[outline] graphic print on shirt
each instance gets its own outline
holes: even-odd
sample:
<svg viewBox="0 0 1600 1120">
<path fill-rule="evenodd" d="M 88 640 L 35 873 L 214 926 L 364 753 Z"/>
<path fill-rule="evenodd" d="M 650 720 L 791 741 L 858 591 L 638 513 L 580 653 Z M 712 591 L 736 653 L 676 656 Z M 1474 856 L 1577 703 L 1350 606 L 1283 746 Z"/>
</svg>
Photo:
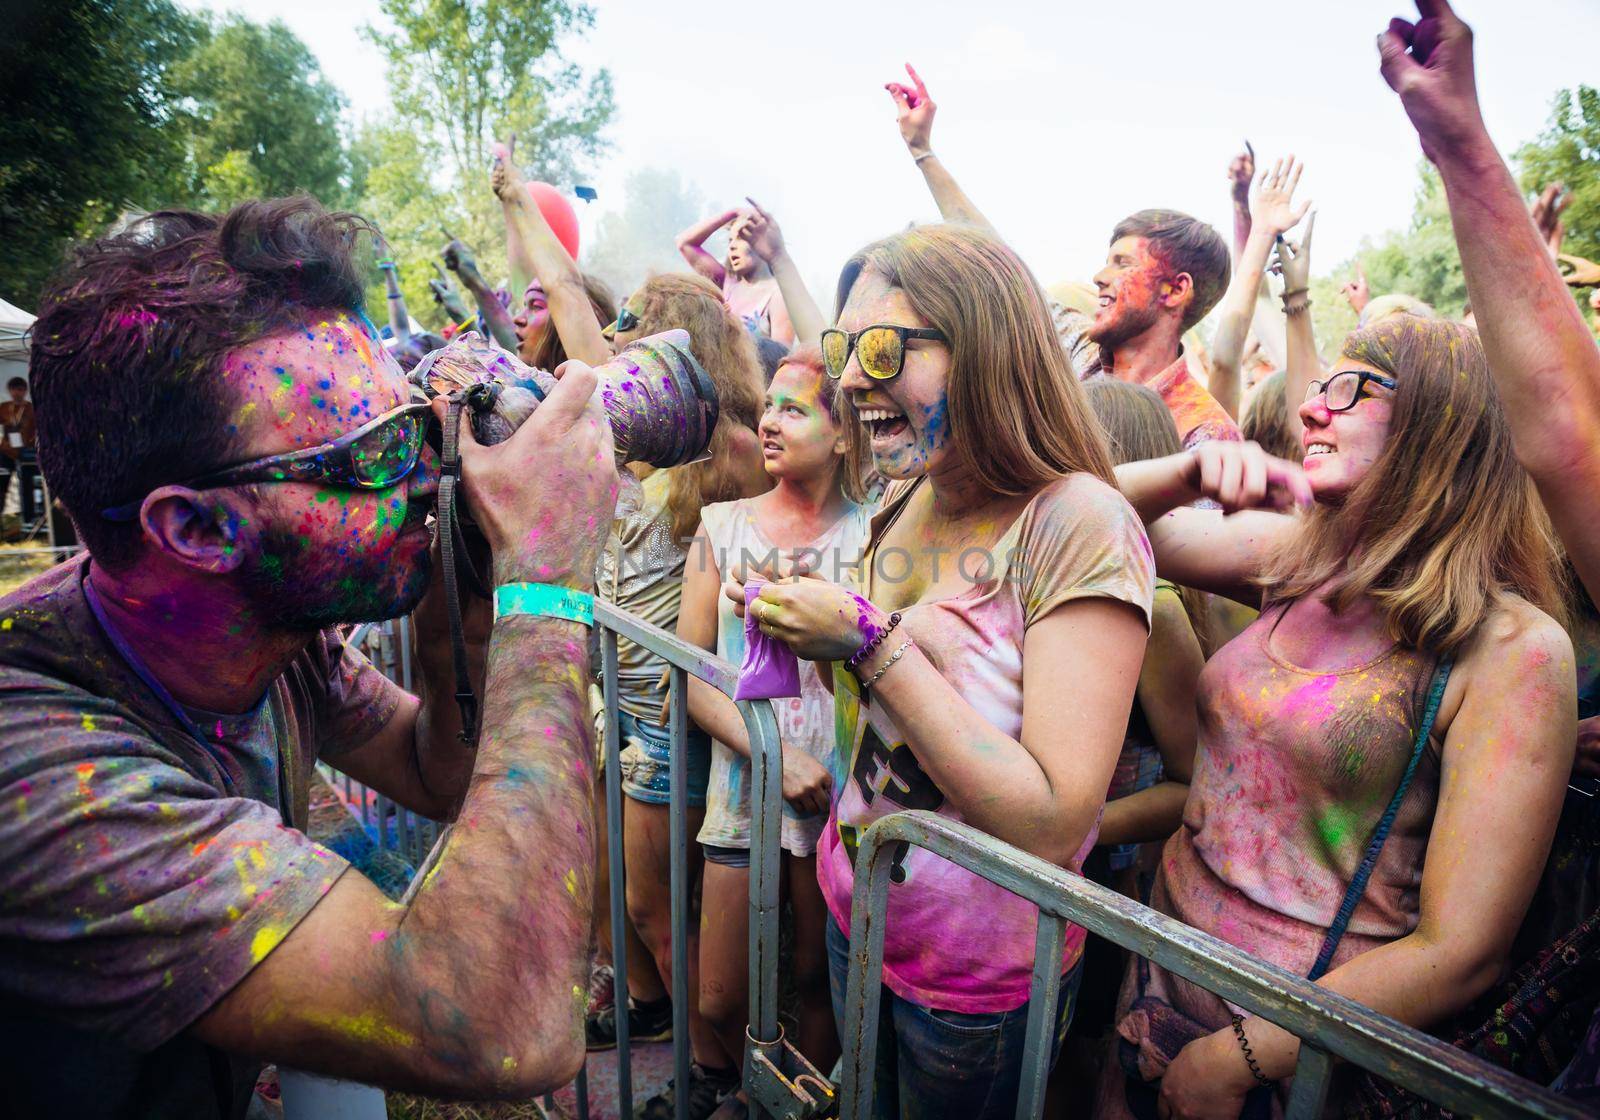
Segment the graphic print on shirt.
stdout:
<svg viewBox="0 0 1600 1120">
<path fill-rule="evenodd" d="M 880 795 L 903 809 L 937 810 L 945 803 L 944 795 L 920 766 L 907 744 L 900 742 L 889 748 L 875 729 L 869 724 L 864 730 L 851 775 L 864 802 L 871 807 Z M 890 879 L 897 884 L 905 881 L 904 860 L 910 845 L 900 841 L 896 846 Z M 853 865 L 858 851 L 859 833 L 854 827 L 841 823 L 839 829 Z"/>
</svg>

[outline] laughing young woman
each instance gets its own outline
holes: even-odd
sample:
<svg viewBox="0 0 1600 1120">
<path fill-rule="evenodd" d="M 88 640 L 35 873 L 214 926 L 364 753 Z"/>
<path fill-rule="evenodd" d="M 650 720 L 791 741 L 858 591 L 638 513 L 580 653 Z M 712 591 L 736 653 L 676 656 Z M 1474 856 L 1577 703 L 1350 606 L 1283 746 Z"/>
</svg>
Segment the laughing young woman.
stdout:
<svg viewBox="0 0 1600 1120">
<path fill-rule="evenodd" d="M 818 851 L 818 875 L 831 916 L 827 934 L 835 1014 L 842 1019 L 854 858 L 859 834 L 875 819 L 904 808 L 938 811 L 1072 869 L 1090 848 L 1128 719 L 1147 635 L 1154 573 L 1139 518 L 1114 487 L 1105 441 L 1056 339 L 1044 295 L 1018 257 L 992 234 L 971 228 L 928 227 L 892 236 L 856 254 L 841 275 L 839 327 L 822 335 L 827 368 L 846 396 L 851 438 L 862 439 L 866 421 L 875 469 L 895 481 L 873 526 L 857 589 L 812 576 L 766 584 L 752 606 L 762 631 L 785 641 L 831 679 L 837 702 L 834 797 Z M 1036 911 L 1029 903 L 919 848 L 899 856 L 889 899 L 876 1095 L 878 1116 L 1009 1116 L 1015 1107 L 1034 948 Z M 1070 1017 L 1085 931 L 1068 927 L 1056 1040 Z"/>
<path fill-rule="evenodd" d="M 1312 383 L 1300 410 L 1306 453 L 1303 469 L 1268 457 L 1253 444 L 1209 443 L 1188 453 L 1118 468 L 1124 490 L 1147 520 L 1161 576 L 1263 607 L 1260 618 L 1210 659 L 1199 680 L 1199 749 L 1182 827 L 1166 846 L 1151 905 L 1267 960 L 1325 985 L 1413 1026 L 1427 1028 L 1465 1006 L 1497 979 L 1549 849 L 1573 755 L 1575 697 L 1572 645 L 1554 618 L 1560 600 L 1549 527 L 1513 451 L 1476 331 L 1443 321 L 1400 316 L 1351 334 L 1326 380 Z M 1273 1082 L 1291 1076 L 1299 1053 L 1296 1037 L 1142 961 L 1134 961 L 1123 989 L 1120 1057 L 1104 1078 L 1101 1116 L 1238 1117 L 1249 1093 L 1259 1088 L 1251 1116 L 1275 1111 Z M 1292 490 L 1312 508 L 1301 516 L 1182 508 L 1203 495 L 1234 511 L 1285 499 Z"/>
</svg>

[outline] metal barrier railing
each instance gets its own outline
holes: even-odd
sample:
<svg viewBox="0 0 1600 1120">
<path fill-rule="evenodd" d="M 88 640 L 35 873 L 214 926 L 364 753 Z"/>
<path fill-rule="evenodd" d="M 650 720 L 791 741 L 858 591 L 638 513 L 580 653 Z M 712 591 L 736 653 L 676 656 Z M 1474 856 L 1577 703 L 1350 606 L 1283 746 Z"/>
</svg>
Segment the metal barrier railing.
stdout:
<svg viewBox="0 0 1600 1120">
<path fill-rule="evenodd" d="M 600 633 L 601 673 L 605 704 L 607 839 L 610 862 L 610 905 L 617 1014 L 618 1101 L 622 1116 L 632 1116 L 633 1090 L 627 1015 L 626 907 L 616 669 L 618 636 L 636 643 L 664 661 L 669 671 L 671 921 L 675 1115 L 687 1115 L 690 1059 L 688 1024 L 689 999 L 687 950 L 690 920 L 686 776 L 687 678 L 692 675 L 733 698 L 739 669 L 707 652 L 602 601 L 595 602 L 595 622 Z M 836 1098 L 832 1086 L 787 1043 L 778 1020 L 781 788 L 781 747 L 771 701 L 736 701 L 750 740 L 753 794 L 751 835 L 749 1013 L 744 1082 L 753 1115 L 803 1119 L 824 1114 Z M 443 828 L 328 767 L 320 768 L 382 848 L 396 851 L 420 868 Z M 348 637 L 386 675 L 413 692 L 409 619 L 357 626 Z M 573 1087 L 580 1117 L 588 1117 L 586 1067 Z"/>
<path fill-rule="evenodd" d="M 852 903 L 842 1098 L 844 1120 L 871 1117 L 888 893 L 896 845 L 922 847 L 1034 903 L 1040 910 L 1017 1118 L 1040 1116 L 1050 1064 L 1065 922 L 1074 922 L 1302 1038 L 1299 1060 L 1286 1110 L 1286 1120 L 1309 1120 L 1322 1114 L 1335 1058 L 1341 1058 L 1460 1114 L 1489 1118 L 1577 1118 L 1591 1115 L 1572 1101 L 1130 899 L 966 825 L 927 811 L 904 811 L 876 820 L 860 838 Z"/>
</svg>

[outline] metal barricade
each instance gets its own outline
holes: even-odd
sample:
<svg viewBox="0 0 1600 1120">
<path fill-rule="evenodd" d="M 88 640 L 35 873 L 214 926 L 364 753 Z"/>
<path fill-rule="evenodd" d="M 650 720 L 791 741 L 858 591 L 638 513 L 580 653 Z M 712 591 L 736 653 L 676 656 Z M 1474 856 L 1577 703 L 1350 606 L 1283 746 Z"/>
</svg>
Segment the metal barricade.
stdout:
<svg viewBox="0 0 1600 1120">
<path fill-rule="evenodd" d="M 671 909 L 675 1116 L 687 1115 L 689 1075 L 687 960 L 689 909 L 686 758 L 687 680 L 691 674 L 733 699 L 739 670 L 709 652 L 598 600 L 594 617 L 600 633 L 605 711 L 606 782 L 613 965 L 619 1011 L 626 1002 L 625 875 L 622 841 L 622 791 L 616 677 L 618 636 L 628 639 L 665 661 L 669 670 Z M 750 745 L 753 789 L 749 910 L 749 1016 L 743 1079 L 752 1115 L 800 1119 L 826 1114 L 834 1102 L 834 1090 L 786 1041 L 778 1021 L 781 789 L 782 759 L 776 719 L 770 701 L 734 701 L 744 721 Z M 618 1097 L 622 1116 L 632 1115 L 632 1089 L 626 1012 L 618 1015 Z"/>
<path fill-rule="evenodd" d="M 665 661 L 669 673 L 671 913 L 675 1115 L 687 1115 L 690 1065 L 688 1019 L 691 995 L 688 990 L 689 889 L 686 770 L 687 678 L 692 675 L 733 698 L 739 669 L 709 653 L 598 599 L 595 604 L 605 708 L 606 803 L 615 984 L 620 1013 L 617 1018 L 618 1099 L 622 1116 L 632 1116 L 633 1092 L 627 1017 L 626 904 L 616 666 L 619 635 Z M 749 737 L 753 786 L 749 918 L 750 957 L 749 978 L 750 1008 L 743 1082 L 754 1114 L 802 1120 L 828 1114 L 835 1100 L 834 1088 L 786 1041 L 778 1019 L 782 751 L 771 701 L 736 701 Z M 323 766 L 323 772 L 383 848 L 395 850 L 420 867 L 439 836 L 440 827 L 343 775 Z M 408 690 L 412 690 L 409 620 L 357 626 L 346 640 L 364 650 L 377 668 Z M 574 1085 L 579 1116 L 587 1118 L 587 1069 Z"/>
<path fill-rule="evenodd" d="M 1358 1003 L 969 826 L 927 811 L 904 811 L 876 820 L 860 838 L 852 903 L 842 1097 L 844 1120 L 871 1117 L 888 893 L 896 845 L 922 847 L 1036 904 L 1039 915 L 1017 1118 L 1040 1117 L 1050 1065 L 1065 923 L 1074 922 L 1298 1036 L 1302 1042 L 1285 1120 L 1307 1120 L 1321 1115 L 1335 1058 L 1341 1058 L 1458 1113 L 1487 1118 L 1579 1118 L 1589 1114 L 1569 1100 Z"/>
</svg>

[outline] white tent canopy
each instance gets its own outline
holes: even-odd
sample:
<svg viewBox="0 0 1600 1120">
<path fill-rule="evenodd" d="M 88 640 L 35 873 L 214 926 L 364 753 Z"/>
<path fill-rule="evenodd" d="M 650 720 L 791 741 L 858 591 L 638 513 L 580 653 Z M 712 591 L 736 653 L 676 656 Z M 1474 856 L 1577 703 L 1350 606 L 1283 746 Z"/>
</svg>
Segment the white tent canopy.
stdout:
<svg viewBox="0 0 1600 1120">
<path fill-rule="evenodd" d="M 36 316 L 23 311 L 0 298 L 0 361 L 18 361 L 27 363 L 27 344 L 25 333 L 34 321 Z"/>
</svg>

